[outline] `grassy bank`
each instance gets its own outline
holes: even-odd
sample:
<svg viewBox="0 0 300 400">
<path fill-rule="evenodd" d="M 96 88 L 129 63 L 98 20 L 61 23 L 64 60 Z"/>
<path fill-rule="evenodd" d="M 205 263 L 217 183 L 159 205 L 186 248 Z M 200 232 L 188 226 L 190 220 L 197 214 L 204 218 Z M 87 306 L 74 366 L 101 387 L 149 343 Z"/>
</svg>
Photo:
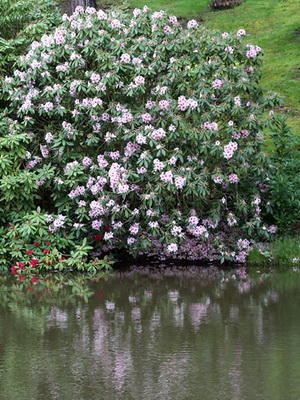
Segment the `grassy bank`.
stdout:
<svg viewBox="0 0 300 400">
<path fill-rule="evenodd" d="M 264 49 L 265 59 L 262 85 L 267 89 L 278 92 L 285 100 L 283 111 L 288 114 L 289 123 L 294 133 L 300 138 L 300 103 L 299 99 L 300 85 L 300 58 L 299 54 L 300 44 L 300 26 L 299 13 L 300 9 L 299 0 L 247 0 L 240 6 L 233 9 L 217 12 L 209 12 L 209 0 L 199 0 L 195 3 L 191 0 L 175 0 L 169 1 L 147 0 L 129 0 L 130 4 L 135 7 L 142 7 L 145 3 L 153 10 L 163 9 L 185 18 L 202 18 L 207 27 L 224 31 L 234 31 L 244 27 L 250 36 L 249 42 L 258 45 Z"/>
<path fill-rule="evenodd" d="M 277 267 L 299 269 L 300 265 L 300 237 L 293 237 L 283 236 L 276 239 L 268 245 L 263 245 L 259 246 L 250 252 L 247 261 L 249 266 L 253 265 L 262 266 L 272 266 Z"/>
<path fill-rule="evenodd" d="M 300 22 L 299 17 L 300 5 L 298 0 L 248 0 L 242 5 L 232 10 L 210 13 L 205 15 L 205 22 L 208 27 L 224 30 L 236 30 L 242 27 L 251 35 L 250 41 L 258 45 L 264 49 L 265 60 L 262 83 L 264 87 L 277 92 L 283 96 L 285 101 L 284 110 L 289 116 L 289 122 L 293 129 L 293 131 L 300 139 L 300 104 L 299 100 L 300 84 Z"/>
</svg>

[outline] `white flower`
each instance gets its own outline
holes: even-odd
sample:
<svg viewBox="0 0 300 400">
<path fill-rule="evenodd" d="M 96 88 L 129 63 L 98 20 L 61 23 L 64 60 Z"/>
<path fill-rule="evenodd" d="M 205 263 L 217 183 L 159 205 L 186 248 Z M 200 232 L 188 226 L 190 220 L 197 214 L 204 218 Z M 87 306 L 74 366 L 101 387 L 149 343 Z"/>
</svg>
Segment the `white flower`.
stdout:
<svg viewBox="0 0 300 400">
<path fill-rule="evenodd" d="M 190 20 L 189 22 L 188 20 L 187 27 L 189 29 L 196 28 L 198 25 L 197 21 L 195 20 Z"/>
<path fill-rule="evenodd" d="M 106 241 L 107 241 L 113 238 L 113 233 L 111 232 L 105 232 L 103 239 Z"/>
<path fill-rule="evenodd" d="M 167 246 L 167 250 L 171 253 L 176 253 L 178 251 L 178 247 L 177 244 L 173 243 Z"/>
</svg>

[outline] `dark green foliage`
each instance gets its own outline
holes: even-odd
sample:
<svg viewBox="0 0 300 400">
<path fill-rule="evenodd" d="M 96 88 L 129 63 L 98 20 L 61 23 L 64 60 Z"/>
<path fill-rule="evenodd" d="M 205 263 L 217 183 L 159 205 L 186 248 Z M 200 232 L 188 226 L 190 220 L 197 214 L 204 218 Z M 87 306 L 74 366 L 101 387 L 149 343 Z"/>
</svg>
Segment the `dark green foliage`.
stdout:
<svg viewBox="0 0 300 400">
<path fill-rule="evenodd" d="M 275 152 L 271 159 L 272 167 L 270 170 L 270 190 L 268 194 L 272 209 L 271 211 L 274 221 L 281 231 L 295 233 L 300 230 L 300 152 L 296 146 L 296 139 L 285 122 L 287 118 L 283 117 L 276 122 L 277 129 L 273 133 L 272 137 L 275 147 Z"/>
<path fill-rule="evenodd" d="M 39 39 L 45 33 L 58 23 L 59 13 L 55 0 L 35 0 L 34 3 L 29 0 L 1 0 L 0 5 L 0 76 L 7 74 L 18 56 L 24 53 L 26 49 L 33 41 Z"/>
</svg>

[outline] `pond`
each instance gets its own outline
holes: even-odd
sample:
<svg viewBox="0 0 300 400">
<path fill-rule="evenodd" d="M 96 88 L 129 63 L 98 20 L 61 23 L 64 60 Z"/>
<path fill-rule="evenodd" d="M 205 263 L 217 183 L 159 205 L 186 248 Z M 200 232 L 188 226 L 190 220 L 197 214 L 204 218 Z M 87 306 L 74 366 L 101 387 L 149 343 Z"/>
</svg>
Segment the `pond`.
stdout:
<svg viewBox="0 0 300 400">
<path fill-rule="evenodd" d="M 147 267 L 133 269 L 91 279 L 81 275 L 68 277 L 55 274 L 46 277 L 26 276 L 0 276 L 0 396 L 2 400 L 105 400 L 256 400 L 300 400 L 300 274 L 296 272 L 273 274 L 258 273 L 250 277 L 242 271 L 224 273 L 214 268 L 202 269 L 191 267 L 160 270 Z"/>
</svg>

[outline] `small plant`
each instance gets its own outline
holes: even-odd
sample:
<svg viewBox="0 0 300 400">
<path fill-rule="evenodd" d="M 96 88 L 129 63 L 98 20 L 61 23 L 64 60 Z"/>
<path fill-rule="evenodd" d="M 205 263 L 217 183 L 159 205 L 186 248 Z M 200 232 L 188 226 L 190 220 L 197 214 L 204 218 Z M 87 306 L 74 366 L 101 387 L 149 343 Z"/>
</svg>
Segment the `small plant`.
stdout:
<svg viewBox="0 0 300 400">
<path fill-rule="evenodd" d="M 300 239 L 297 237 L 283 237 L 279 238 L 270 244 L 269 250 L 273 257 L 273 262 L 279 265 L 282 265 L 290 267 L 295 268 L 300 266 Z"/>
<path fill-rule="evenodd" d="M 269 244 L 257 244 L 251 251 L 248 256 L 247 261 L 249 265 L 266 266 L 273 266 L 285 268 L 287 267 L 297 271 L 300 265 L 300 241 L 298 237 L 292 237 L 286 236 L 277 238 Z"/>
<path fill-rule="evenodd" d="M 41 212 L 39 207 L 36 211 L 22 215 L 15 219 L 15 224 L 8 224 L 7 228 L 2 228 L 0 232 L 1 253 L 0 264 L 2 270 L 10 267 L 11 273 L 16 274 L 21 273 L 28 270 L 37 272 L 50 271 L 86 271 L 95 273 L 101 269 L 108 270 L 114 262 L 113 258 L 107 256 L 100 260 L 95 260 L 91 261 L 89 252 L 94 248 L 87 244 L 87 239 L 79 240 L 75 238 L 72 234 L 63 236 L 64 235 L 51 234 L 48 230 L 45 216 Z"/>
<path fill-rule="evenodd" d="M 260 266 L 262 267 L 268 265 L 272 262 L 273 257 L 269 250 L 269 245 L 263 245 L 259 244 L 252 248 L 252 249 L 249 253 L 247 258 L 247 262 L 249 266 L 254 265 Z"/>
</svg>

